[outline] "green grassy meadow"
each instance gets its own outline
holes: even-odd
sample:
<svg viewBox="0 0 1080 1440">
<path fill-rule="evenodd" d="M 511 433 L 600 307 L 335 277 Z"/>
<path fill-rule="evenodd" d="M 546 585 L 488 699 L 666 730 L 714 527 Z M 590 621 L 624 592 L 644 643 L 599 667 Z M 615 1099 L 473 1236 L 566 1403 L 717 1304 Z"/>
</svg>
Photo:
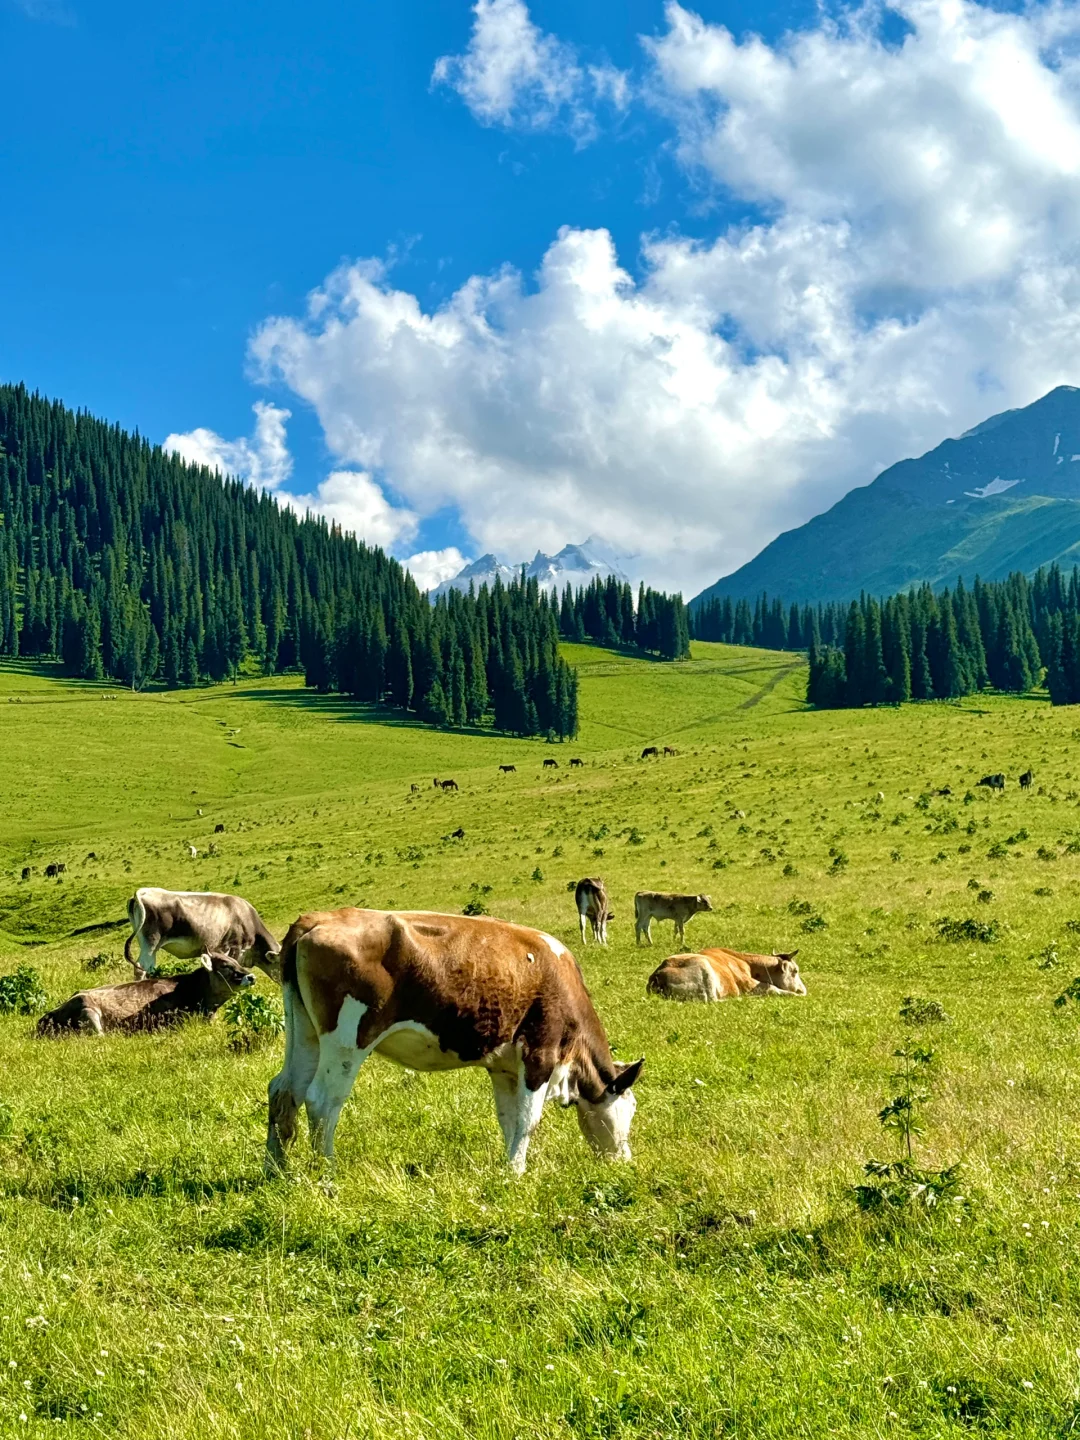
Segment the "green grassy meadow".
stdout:
<svg viewBox="0 0 1080 1440">
<path fill-rule="evenodd" d="M 671 666 L 568 646 L 581 671 L 581 738 L 569 746 L 432 732 L 277 680 L 146 695 L 63 681 L 39 666 L 0 666 L 0 974 L 33 963 L 55 1004 L 80 987 L 126 978 L 117 921 L 137 884 L 242 892 L 280 936 L 300 911 L 349 903 L 456 911 L 476 897 L 495 915 L 549 929 L 575 950 L 618 1057 L 646 1056 L 628 1166 L 603 1165 L 586 1150 L 572 1115 L 548 1108 L 522 1180 L 507 1175 L 487 1077 L 475 1071 L 423 1077 L 374 1059 L 362 1071 L 337 1133 L 337 1194 L 325 1194 L 299 1146 L 292 1179 L 262 1180 L 266 1084 L 280 1065 L 280 1044 L 241 1057 L 227 1050 L 221 1020 L 155 1036 L 37 1041 L 29 1018 L 0 1017 L 0 1435 L 271 1439 L 662 1440 L 705 1437 L 1068 1435 L 1080 1432 L 1080 1015 L 1052 1003 L 1080 970 L 1080 736 L 1077 716 L 1038 699 L 986 698 L 877 711 L 808 713 L 798 657 L 696 643 L 692 661 Z M 860 1214 L 850 1197 L 866 1159 L 891 1153 L 876 1114 L 892 1093 L 893 1049 L 913 1035 L 897 1016 L 907 994 L 940 1000 L 952 1022 L 918 1034 L 939 1052 L 921 1154 L 935 1166 L 961 1161 L 969 1211 L 881 1218 Z M 650 951 L 633 946 L 632 899 L 639 887 L 708 892 L 716 910 L 689 923 L 687 945 L 798 951 L 808 997 L 677 1006 L 645 995 L 645 977 L 676 946 L 666 925 Z M 569 881 L 602 874 L 616 908 L 609 949 L 580 947 Z M 997 940 L 942 941 L 934 924 L 943 916 L 996 927 Z M 973 788 L 983 773 L 1009 774 L 1004 797 Z M 640 762 L 649 744 L 677 746 L 677 758 Z M 1031 763 L 1036 787 L 1022 795 L 1014 777 Z M 456 778 L 458 795 L 435 792 L 433 776 Z"/>
</svg>

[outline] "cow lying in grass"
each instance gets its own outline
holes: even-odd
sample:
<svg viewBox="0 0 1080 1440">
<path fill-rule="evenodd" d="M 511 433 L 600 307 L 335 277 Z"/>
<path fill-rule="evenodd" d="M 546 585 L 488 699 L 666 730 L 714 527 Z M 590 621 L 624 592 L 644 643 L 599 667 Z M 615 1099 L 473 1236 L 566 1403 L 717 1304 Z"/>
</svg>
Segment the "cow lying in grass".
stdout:
<svg viewBox="0 0 1080 1440">
<path fill-rule="evenodd" d="M 267 1170 L 279 1171 L 295 1132 L 298 1106 L 305 1103 L 313 1148 L 331 1162 L 336 1124 L 362 1063 L 373 1053 L 414 1070 L 432 1072 L 478 1066 L 488 1071 L 511 1169 L 523 1172 L 529 1142 L 548 1098 L 576 1106 L 579 1128 L 594 1149 L 613 1158 L 630 1159 L 629 1130 L 636 1103 L 631 1088 L 644 1063 L 616 1063 L 574 957 L 558 940 L 542 932 L 499 920 L 423 912 L 397 913 L 347 908 L 302 916 L 292 926 L 281 948 L 286 1047 L 283 1069 L 270 1083 Z"/>
<path fill-rule="evenodd" d="M 715 948 L 696 953 L 677 954 L 666 959 L 647 980 L 647 991 L 670 999 L 709 1002 L 745 995 L 806 995 L 806 989 L 794 958 L 795 954 L 758 955 Z"/>
<path fill-rule="evenodd" d="M 199 968 L 171 977 L 158 976 L 79 992 L 61 1006 L 42 1017 L 38 1026 L 38 1035 L 49 1036 L 66 1031 L 86 1031 L 102 1034 L 108 1031 L 129 1031 L 159 1028 L 193 1014 L 210 1017 L 237 991 L 255 984 L 253 974 L 228 955 L 203 955 Z"/>
</svg>

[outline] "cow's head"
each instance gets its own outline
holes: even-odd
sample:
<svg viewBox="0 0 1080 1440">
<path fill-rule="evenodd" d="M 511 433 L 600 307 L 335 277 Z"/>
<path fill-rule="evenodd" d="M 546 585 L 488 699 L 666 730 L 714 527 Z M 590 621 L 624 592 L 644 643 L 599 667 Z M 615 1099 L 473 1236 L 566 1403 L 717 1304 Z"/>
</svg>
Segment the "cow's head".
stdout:
<svg viewBox="0 0 1080 1440">
<path fill-rule="evenodd" d="M 794 994 L 803 996 L 807 993 L 805 985 L 801 978 L 799 968 L 795 962 L 797 951 L 784 954 L 779 953 L 774 956 L 775 963 L 771 970 L 770 981 L 775 988 Z"/>
<path fill-rule="evenodd" d="M 629 1129 L 636 1107 L 636 1099 L 631 1088 L 641 1073 L 644 1061 L 643 1057 L 637 1061 L 626 1065 L 617 1065 L 617 1074 L 596 1102 L 589 1101 L 582 1094 L 576 1097 L 577 1118 L 582 1134 L 595 1151 L 612 1159 L 630 1160 Z"/>
<path fill-rule="evenodd" d="M 710 898 L 706 895 L 696 895 L 695 900 L 696 906 L 698 911 L 712 911 L 713 909 Z"/>
<path fill-rule="evenodd" d="M 252 945 L 240 954 L 241 964 L 248 968 L 255 966 L 262 968 L 270 977 L 280 982 L 280 947 L 270 935 L 256 935 Z"/>
<path fill-rule="evenodd" d="M 220 997 L 221 1004 L 237 991 L 251 987 L 255 982 L 255 976 L 237 960 L 228 955 L 220 953 L 210 953 L 202 955 L 200 964 L 211 974 L 211 988 L 215 998 Z"/>
</svg>

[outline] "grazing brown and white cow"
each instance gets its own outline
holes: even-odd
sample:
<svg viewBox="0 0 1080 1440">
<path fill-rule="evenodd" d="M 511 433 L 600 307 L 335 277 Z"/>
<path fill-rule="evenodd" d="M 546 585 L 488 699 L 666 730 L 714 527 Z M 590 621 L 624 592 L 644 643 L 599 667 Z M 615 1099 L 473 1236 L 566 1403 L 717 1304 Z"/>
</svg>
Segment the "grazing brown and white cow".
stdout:
<svg viewBox="0 0 1080 1440">
<path fill-rule="evenodd" d="M 776 994 L 805 995 L 806 989 L 794 958 L 797 953 L 762 955 L 711 948 L 700 952 L 674 955 L 665 960 L 647 980 L 647 991 L 670 999 L 709 1002 L 742 995 L 762 996 Z"/>
<path fill-rule="evenodd" d="M 684 940 L 684 928 L 689 919 L 699 912 L 711 911 L 713 907 L 708 896 L 642 891 L 635 895 L 636 943 L 641 944 L 642 937 L 651 945 L 651 924 L 654 919 L 658 921 L 673 920 L 677 939 Z"/>
<path fill-rule="evenodd" d="M 614 917 L 609 905 L 608 897 L 603 880 L 598 877 L 580 879 L 575 890 L 575 902 L 579 917 L 582 946 L 586 945 L 586 921 L 590 923 L 594 939 L 601 944 L 607 945 L 607 922 Z"/>
<path fill-rule="evenodd" d="M 227 954 L 203 955 L 200 967 L 178 976 L 148 978 L 79 992 L 61 1006 L 42 1017 L 38 1025 L 38 1035 L 49 1036 L 65 1031 L 90 1031 L 101 1035 L 107 1031 L 150 1029 L 173 1023 L 190 1014 L 212 1015 L 237 991 L 254 984 L 254 975 Z"/>
<path fill-rule="evenodd" d="M 615 1158 L 630 1159 L 629 1130 L 636 1103 L 631 1089 L 645 1061 L 623 1066 L 615 1062 L 575 958 L 558 940 L 542 932 L 500 920 L 422 912 L 386 912 L 347 908 L 302 916 L 292 925 L 281 950 L 287 1040 L 284 1067 L 269 1085 L 267 1171 L 280 1170 L 295 1132 L 298 1106 L 306 1105 L 313 1148 L 330 1163 L 337 1121 L 362 1063 L 373 1053 L 420 1072 L 478 1066 L 488 1070 L 511 1169 L 524 1171 L 529 1141 L 548 1098 L 575 1105 L 582 1134 L 597 1151 Z"/>
<path fill-rule="evenodd" d="M 206 952 L 232 954 L 249 966 L 258 965 L 276 979 L 279 946 L 252 905 L 240 896 L 203 892 L 174 892 L 154 887 L 140 887 L 128 903 L 128 917 L 133 931 L 124 944 L 125 959 L 147 974 L 154 974 L 158 949 L 182 959 L 196 958 Z M 137 940 L 139 947 L 138 963 L 132 960 L 131 946 Z"/>
</svg>

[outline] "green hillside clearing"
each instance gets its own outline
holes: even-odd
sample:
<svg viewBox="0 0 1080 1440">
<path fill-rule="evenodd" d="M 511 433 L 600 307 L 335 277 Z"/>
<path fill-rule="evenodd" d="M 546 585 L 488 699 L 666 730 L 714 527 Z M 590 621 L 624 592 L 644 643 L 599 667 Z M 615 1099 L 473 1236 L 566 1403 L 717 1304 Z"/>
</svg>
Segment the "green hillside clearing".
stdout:
<svg viewBox="0 0 1080 1440">
<path fill-rule="evenodd" d="M 301 910 L 349 903 L 454 910 L 479 897 L 492 913 L 546 928 L 573 946 L 620 1059 L 646 1054 L 629 1167 L 604 1166 L 588 1154 L 571 1115 L 548 1110 L 521 1181 L 507 1176 L 487 1080 L 476 1072 L 424 1077 L 376 1061 L 363 1068 L 338 1132 L 338 1194 L 328 1198 L 300 1159 L 292 1181 L 261 1181 L 266 1089 L 280 1050 L 230 1054 L 220 1020 L 163 1036 L 41 1042 L 26 1017 L 0 1018 L 0 1434 L 289 1440 L 612 1437 L 1067 1435 L 1077 1422 L 1080 1021 L 1052 1003 L 1080 968 L 1080 771 L 1075 714 L 1037 699 L 984 699 L 872 711 L 807 712 L 799 657 L 695 643 L 693 660 L 673 666 L 567 646 L 580 672 L 581 738 L 565 746 L 431 731 L 276 680 L 154 695 L 69 683 L 26 664 L 0 667 L 0 974 L 27 960 L 39 969 L 54 1004 L 85 985 L 122 977 L 122 929 L 86 929 L 118 920 L 136 884 L 236 890 L 250 897 L 278 935 Z M 940 1070 L 923 1150 L 930 1164 L 961 1162 L 971 1214 L 891 1223 L 860 1216 L 849 1197 L 867 1159 L 889 1153 L 875 1114 L 891 1094 L 903 996 L 936 998 L 953 1019 L 932 1033 Z M 666 926 L 650 952 L 633 947 L 632 900 L 638 887 L 707 892 L 716 910 L 690 922 L 689 944 L 798 950 L 808 997 L 684 1007 L 645 997 L 645 977 L 674 946 Z M 609 949 L 581 949 L 568 881 L 603 874 L 617 911 Z M 943 916 L 997 925 L 997 942 L 943 943 L 933 923 Z M 1003 798 L 972 788 L 981 774 L 1001 769 L 1011 777 Z M 676 758 L 640 761 L 650 744 L 675 746 Z M 1022 796 L 1014 777 L 1031 763 L 1037 787 Z M 460 794 L 436 793 L 432 776 L 456 778 Z M 84 962 L 104 951 L 112 960 L 91 976 Z M 51 860 L 68 865 L 59 882 L 42 877 Z M 1037 968 L 1053 941 L 1057 968 Z"/>
</svg>

